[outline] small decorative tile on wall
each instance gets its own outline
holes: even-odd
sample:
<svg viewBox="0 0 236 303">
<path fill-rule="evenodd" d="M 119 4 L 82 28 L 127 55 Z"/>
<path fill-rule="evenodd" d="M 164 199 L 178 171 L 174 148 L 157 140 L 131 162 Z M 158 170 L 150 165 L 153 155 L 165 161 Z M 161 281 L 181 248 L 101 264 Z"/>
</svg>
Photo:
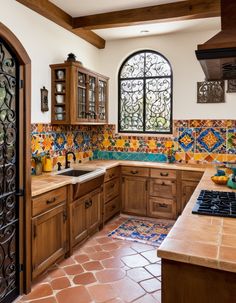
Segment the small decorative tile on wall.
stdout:
<svg viewBox="0 0 236 303">
<path fill-rule="evenodd" d="M 47 124 L 32 124 L 31 129 L 31 140 L 32 156 L 49 154 L 53 159 L 54 167 L 58 161 L 63 162 L 66 151 L 74 151 L 78 160 L 91 158 L 98 159 L 110 159 L 163 162 L 167 160 L 167 149 L 166 145 L 167 141 L 172 143 L 176 152 L 175 157 L 176 161 L 183 161 L 192 163 L 196 163 L 218 161 L 236 161 L 236 120 L 175 120 L 173 124 L 174 126 L 174 131 L 173 135 L 165 136 L 136 136 L 132 135 L 128 136 L 115 133 L 115 125 L 85 126 L 59 126 Z"/>
</svg>

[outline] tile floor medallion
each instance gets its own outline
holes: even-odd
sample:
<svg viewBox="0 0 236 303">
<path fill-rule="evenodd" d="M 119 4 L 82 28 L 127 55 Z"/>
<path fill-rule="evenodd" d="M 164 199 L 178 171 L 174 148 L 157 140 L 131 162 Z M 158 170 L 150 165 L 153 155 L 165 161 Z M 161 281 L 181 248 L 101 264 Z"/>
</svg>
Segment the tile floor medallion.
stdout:
<svg viewBox="0 0 236 303">
<path fill-rule="evenodd" d="M 134 242 L 115 239 L 108 237 L 109 233 L 127 220 L 126 216 L 119 216 L 109 222 L 102 230 L 98 232 L 80 247 L 76 249 L 71 257 L 55 264 L 44 274 L 38 279 L 32 289 L 31 293 L 23 296 L 15 301 L 15 303 L 80 303 L 126 303 L 130 302 L 141 303 L 161 303 L 161 260 L 157 256 L 157 248 L 151 245 Z"/>
<path fill-rule="evenodd" d="M 108 236 L 114 239 L 121 239 L 126 240 L 148 244 L 158 247 L 166 237 L 169 232 L 173 226 L 174 221 L 160 220 L 158 222 L 151 219 L 143 219 L 143 220 L 135 218 L 129 218 L 117 228 L 111 232 Z"/>
</svg>

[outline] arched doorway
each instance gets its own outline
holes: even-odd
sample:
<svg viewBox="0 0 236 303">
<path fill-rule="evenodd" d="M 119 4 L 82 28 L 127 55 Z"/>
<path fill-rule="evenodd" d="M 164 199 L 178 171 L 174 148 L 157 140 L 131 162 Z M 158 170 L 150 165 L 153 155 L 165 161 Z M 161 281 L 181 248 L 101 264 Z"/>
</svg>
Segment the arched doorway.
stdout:
<svg viewBox="0 0 236 303">
<path fill-rule="evenodd" d="M 12 32 L 0 22 L 0 302 L 11 302 L 23 291 L 28 291 L 30 287 L 31 274 L 30 263 L 30 241 L 31 237 L 30 220 L 30 203 L 31 191 L 30 168 L 30 87 L 31 86 L 30 79 L 31 64 L 30 59 L 22 45 Z"/>
</svg>

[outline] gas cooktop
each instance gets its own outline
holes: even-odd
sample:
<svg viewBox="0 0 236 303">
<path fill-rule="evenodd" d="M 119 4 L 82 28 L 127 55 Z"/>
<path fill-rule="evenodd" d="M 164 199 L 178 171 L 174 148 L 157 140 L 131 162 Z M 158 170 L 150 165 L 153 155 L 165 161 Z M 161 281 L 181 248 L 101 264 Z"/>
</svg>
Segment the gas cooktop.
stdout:
<svg viewBox="0 0 236 303">
<path fill-rule="evenodd" d="M 226 217 L 235 217 L 236 219 L 236 192 L 226 192 L 216 191 L 202 190 L 193 208 L 192 212 L 193 214 L 208 215 Z"/>
</svg>

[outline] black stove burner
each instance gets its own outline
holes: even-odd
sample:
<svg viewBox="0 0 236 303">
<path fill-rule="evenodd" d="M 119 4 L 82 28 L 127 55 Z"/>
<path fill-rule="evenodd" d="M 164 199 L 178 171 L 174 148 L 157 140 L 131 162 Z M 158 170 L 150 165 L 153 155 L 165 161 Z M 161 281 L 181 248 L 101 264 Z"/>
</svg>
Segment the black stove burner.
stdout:
<svg viewBox="0 0 236 303">
<path fill-rule="evenodd" d="M 228 192 L 214 191 L 202 190 L 192 211 L 193 214 L 208 215 L 226 217 L 235 217 L 236 219 L 236 192 Z"/>
</svg>

